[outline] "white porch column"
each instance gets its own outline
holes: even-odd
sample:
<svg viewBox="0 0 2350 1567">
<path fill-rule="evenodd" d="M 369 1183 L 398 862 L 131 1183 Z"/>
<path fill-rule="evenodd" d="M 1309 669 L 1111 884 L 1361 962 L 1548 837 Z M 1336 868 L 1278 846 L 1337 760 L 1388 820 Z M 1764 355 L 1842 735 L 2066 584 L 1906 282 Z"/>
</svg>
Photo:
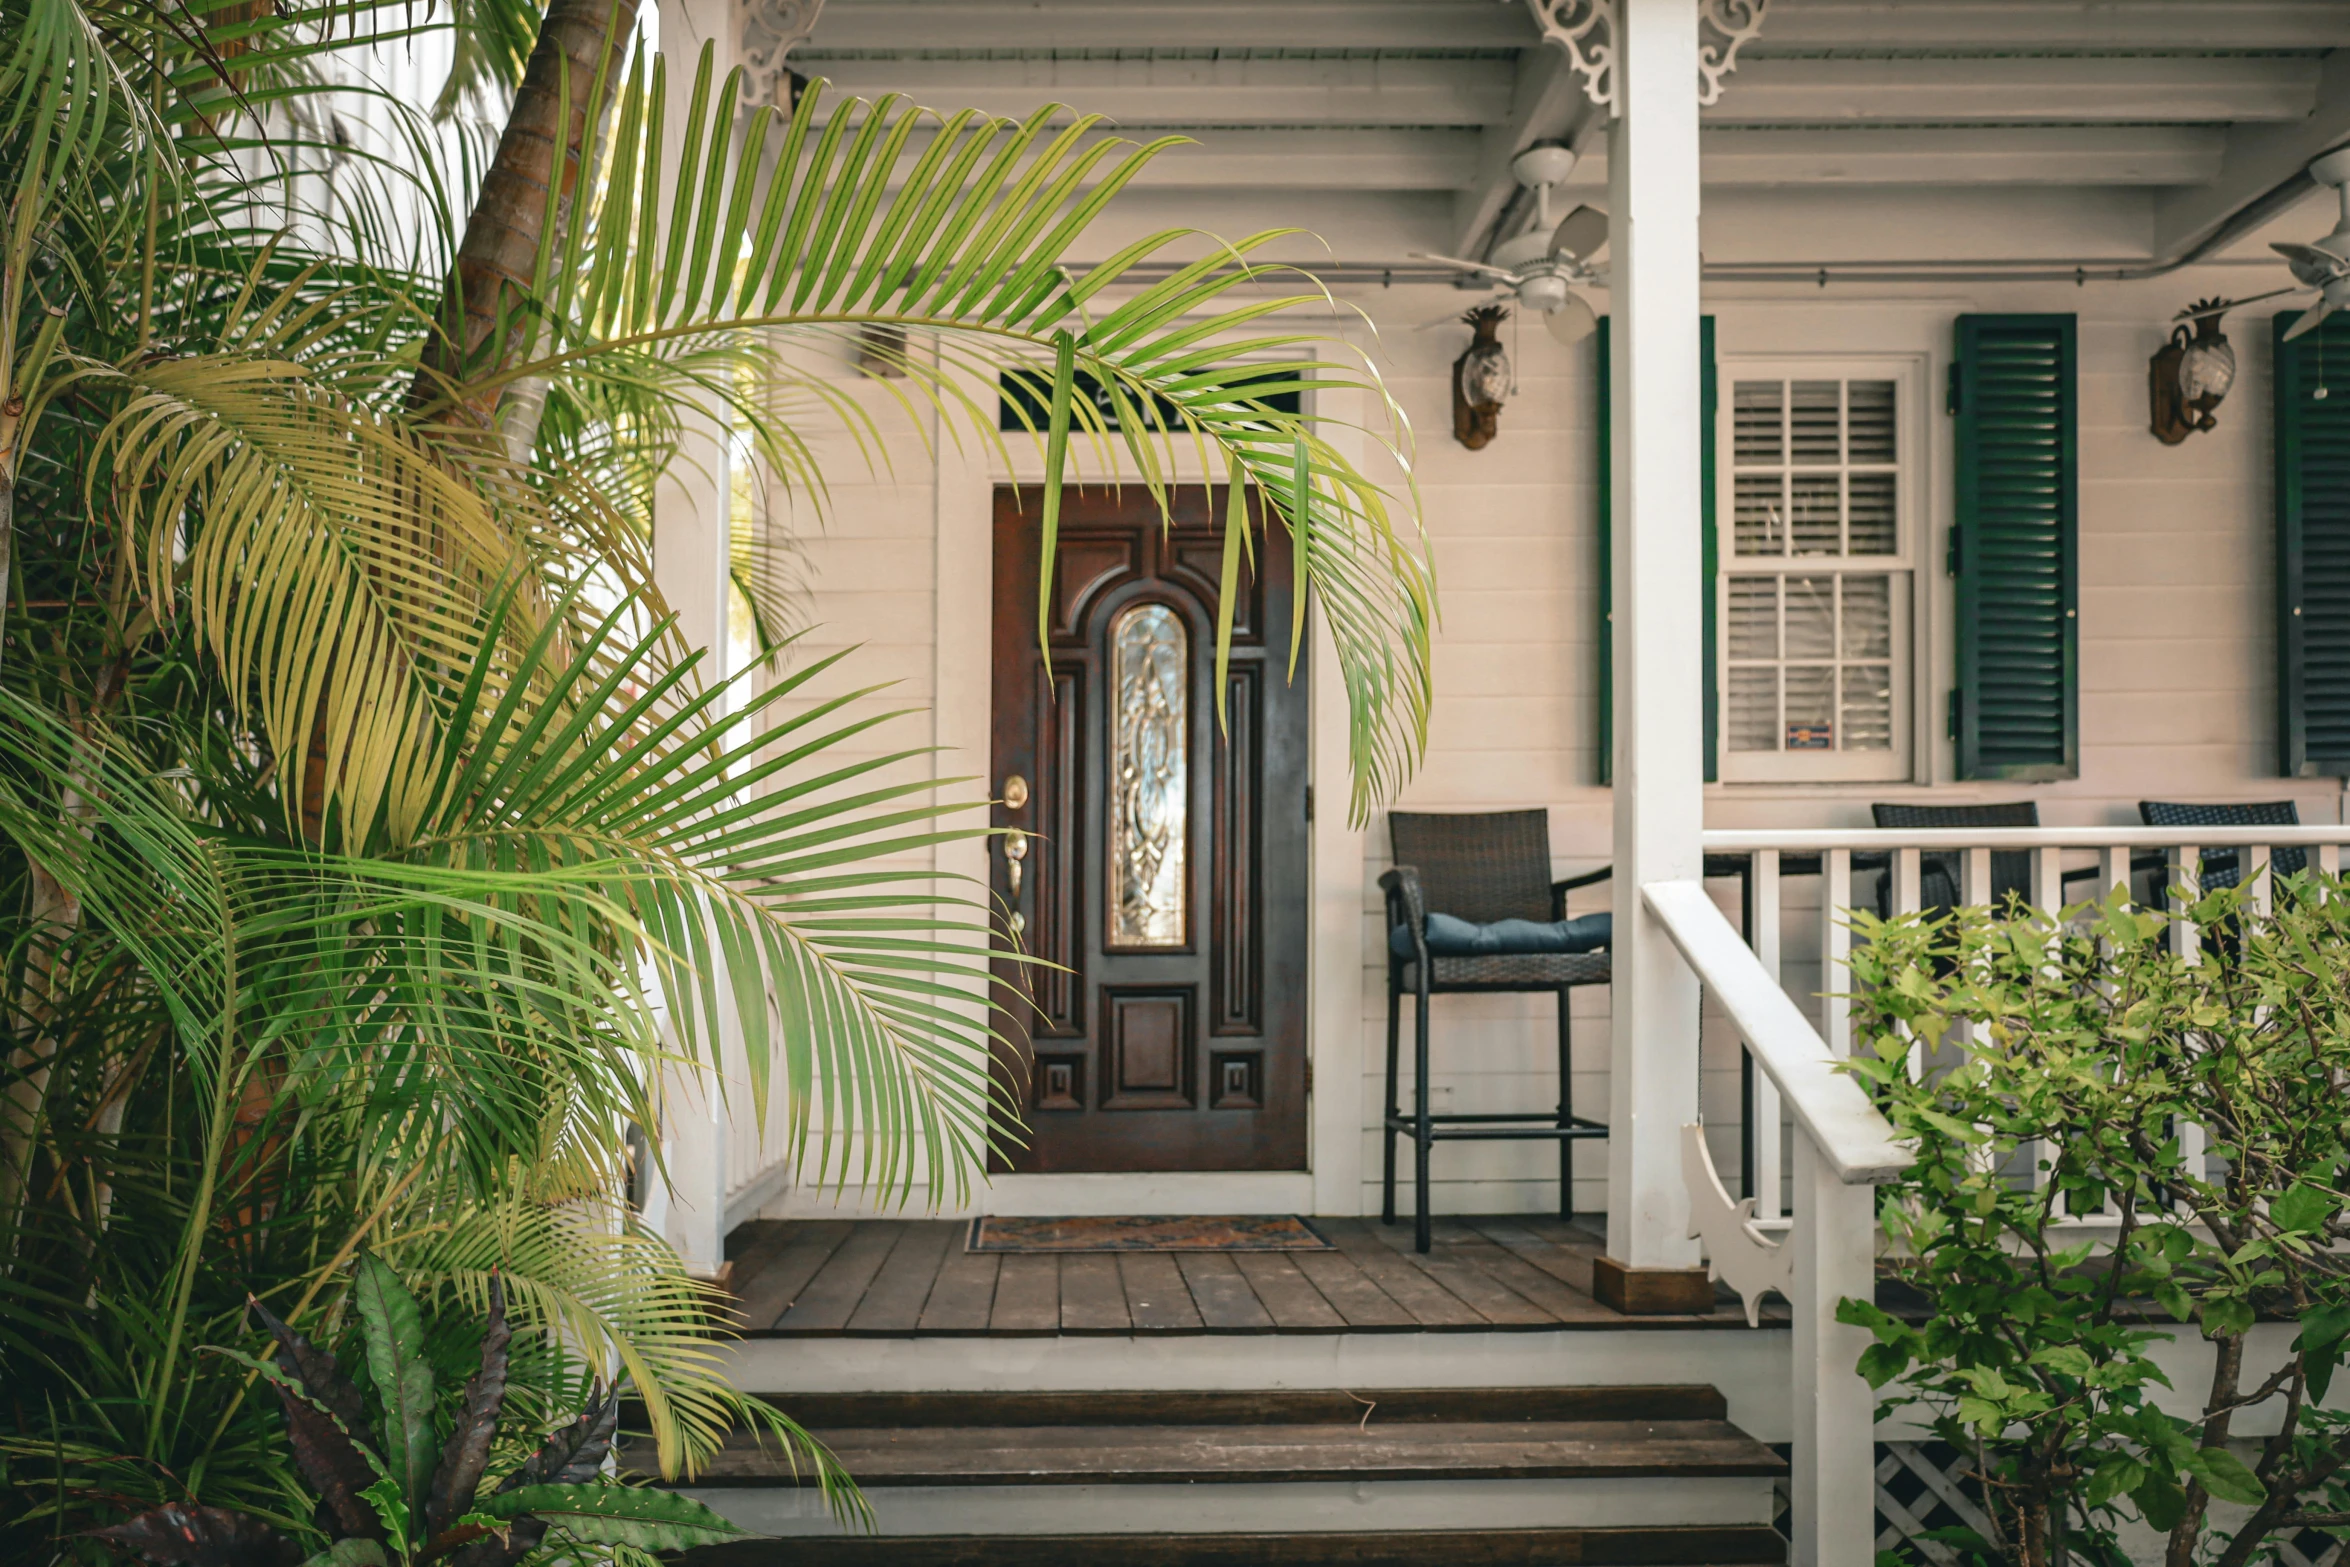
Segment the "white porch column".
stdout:
<svg viewBox="0 0 2350 1567">
<path fill-rule="evenodd" d="M 705 689 L 725 677 L 729 588 L 728 552 L 731 492 L 727 432 L 720 418 L 697 414 L 685 419 L 678 456 L 656 482 L 653 500 L 655 581 L 678 618 L 685 642 L 706 653 L 698 671 Z M 703 1072 L 672 1069 L 665 1075 L 662 1144 L 669 1182 L 662 1232 L 694 1272 L 715 1275 L 723 1260 L 729 1127 L 727 1112 L 716 1090 L 719 1065 L 741 1057 L 740 1029 L 729 1002 L 722 1000 L 721 1039 L 703 1039 Z M 660 41 L 668 59 L 664 188 L 673 190 L 700 45 L 713 38 L 717 79 L 733 66 L 738 49 L 730 0 L 659 0 Z"/>
<path fill-rule="evenodd" d="M 1680 1128 L 1698 1118 L 1699 998 L 1696 980 L 1640 897 L 1643 884 L 1702 875 L 1701 478 L 1698 0 L 1616 0 L 1619 34 L 1609 158 L 1612 459 L 1614 938 L 1607 1256 L 1596 1278 L 1603 1298 L 1621 1310 L 1704 1310 L 1711 1298 L 1688 1227 L 1689 1200 L 1679 1164 Z"/>
</svg>

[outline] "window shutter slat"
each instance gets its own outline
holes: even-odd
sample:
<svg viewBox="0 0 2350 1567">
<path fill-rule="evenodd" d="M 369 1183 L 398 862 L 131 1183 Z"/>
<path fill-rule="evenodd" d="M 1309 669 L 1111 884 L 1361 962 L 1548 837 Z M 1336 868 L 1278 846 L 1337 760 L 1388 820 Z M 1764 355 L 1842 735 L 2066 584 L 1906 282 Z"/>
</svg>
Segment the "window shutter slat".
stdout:
<svg viewBox="0 0 2350 1567">
<path fill-rule="evenodd" d="M 1701 513 L 1703 749 L 1706 782 L 1717 779 L 1718 694 L 1716 603 L 1718 569 L 1716 470 L 1716 382 L 1715 317 L 1701 317 Z M 1596 483 L 1599 628 L 1597 670 L 1597 774 L 1602 786 L 1612 783 L 1612 541 L 1610 520 L 1612 491 L 1610 317 L 1600 317 L 1596 339 L 1595 425 L 1597 438 Z"/>
<path fill-rule="evenodd" d="M 2314 331 L 2287 344 L 2282 336 L 2301 311 L 2277 313 L 2272 322 L 2276 475 L 2279 704 L 2282 771 L 2289 776 L 2350 775 L 2350 322 L 2336 314 Z"/>
<path fill-rule="evenodd" d="M 2078 500 L 2076 327 L 2073 315 L 1965 315 L 1958 318 L 1953 387 L 1956 405 L 1957 689 L 1953 696 L 1958 777 L 2045 781 L 2078 775 Z"/>
</svg>

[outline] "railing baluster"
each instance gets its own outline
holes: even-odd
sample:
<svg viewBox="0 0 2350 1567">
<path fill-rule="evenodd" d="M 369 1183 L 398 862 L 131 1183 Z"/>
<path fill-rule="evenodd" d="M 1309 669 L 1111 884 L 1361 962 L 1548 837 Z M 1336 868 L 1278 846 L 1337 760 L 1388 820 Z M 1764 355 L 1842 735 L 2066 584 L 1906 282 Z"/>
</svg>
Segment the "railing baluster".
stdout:
<svg viewBox="0 0 2350 1567">
<path fill-rule="evenodd" d="M 1887 873 L 1890 879 L 1889 912 L 1896 917 L 1918 913 L 1922 907 L 1922 861 L 1920 851 L 1914 847 L 1896 848 L 1892 855 Z M 1922 1078 L 1925 1066 L 1923 1042 L 1913 1037 L 1910 1044 L 1907 1068 L 1912 1081 Z"/>
<path fill-rule="evenodd" d="M 1759 1219 L 1777 1219 L 1781 1211 L 1782 1154 L 1780 1094 L 1767 1072 L 1757 1069 L 1753 1076 L 1751 1141 L 1756 1185 L 1750 1195 L 1756 1199 L 1755 1216 Z M 1752 906 L 1756 925 L 1750 940 L 1759 962 L 1775 983 L 1783 980 L 1781 925 L 1780 855 L 1775 849 L 1756 852 L 1751 863 Z"/>
<path fill-rule="evenodd" d="M 2046 916 L 2052 925 L 2059 922 L 2064 904 L 2061 847 L 2043 846 L 2032 851 L 2031 898 L 2034 908 Z"/>
<path fill-rule="evenodd" d="M 2243 873 L 2243 884 L 2250 886 L 2255 912 L 2264 917 L 2273 912 L 2273 878 L 2271 874 L 2271 850 L 2266 846 L 2254 846 L 2244 850 Z"/>
<path fill-rule="evenodd" d="M 1822 853 L 1821 920 L 1822 1035 L 1832 1053 L 1841 1058 L 1851 1054 L 1850 977 L 1849 963 L 1851 932 L 1843 914 L 1850 904 L 1851 874 L 1851 850 L 1830 848 Z"/>
<path fill-rule="evenodd" d="M 2106 847 L 2097 851 L 2100 858 L 2100 878 L 2096 897 L 2102 903 L 2111 890 L 2118 887 L 2128 892 L 2132 884 L 2132 851 L 2126 847 Z"/>
<path fill-rule="evenodd" d="M 2340 872 L 2340 845 L 2329 842 L 2318 846 L 2316 852 L 2316 864 L 2321 873 L 2328 876 L 2338 876 Z"/>
<path fill-rule="evenodd" d="M 1960 901 L 1967 906 L 1988 906 L 1991 896 L 1991 850 L 1987 847 L 1975 847 L 1963 851 L 1961 864 L 1962 872 Z"/>
<path fill-rule="evenodd" d="M 2188 964 L 2199 963 L 2201 955 L 2201 936 L 2194 922 L 2187 917 L 2187 907 L 2200 891 L 2200 851 L 2195 845 L 2179 845 L 2171 851 L 2172 885 L 2168 895 L 2173 917 L 2169 933 L 2172 951 Z M 2178 1128 L 2182 1162 L 2187 1173 L 2198 1181 L 2206 1177 L 2206 1130 L 2196 1123 L 2182 1123 Z"/>
<path fill-rule="evenodd" d="M 1895 916 L 1919 912 L 1922 906 L 1922 863 L 1920 851 L 1913 847 L 1896 849 L 1891 858 L 1890 875 L 1892 879 L 1890 910 Z"/>
</svg>

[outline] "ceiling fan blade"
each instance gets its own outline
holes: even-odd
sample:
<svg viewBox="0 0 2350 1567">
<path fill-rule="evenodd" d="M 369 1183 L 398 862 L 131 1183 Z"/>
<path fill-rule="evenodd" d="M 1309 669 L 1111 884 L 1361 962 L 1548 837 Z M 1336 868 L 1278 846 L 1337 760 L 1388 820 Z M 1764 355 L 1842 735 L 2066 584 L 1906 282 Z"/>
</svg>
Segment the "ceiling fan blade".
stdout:
<svg viewBox="0 0 2350 1567">
<path fill-rule="evenodd" d="M 2319 302 L 2303 313 L 2283 335 L 2283 341 L 2292 341 L 2315 329 L 2339 307 L 2331 298 L 2321 298 Z"/>
<path fill-rule="evenodd" d="M 1582 296 L 1570 292 L 1561 308 L 1543 314 L 1543 323 L 1552 339 L 1565 346 L 1573 346 L 1591 335 L 1596 330 L 1597 319 L 1590 305 Z"/>
<path fill-rule="evenodd" d="M 1470 271 L 1482 273 L 1514 281 L 1517 275 L 1507 269 L 1480 262 L 1425 252 L 1410 252 L 1410 256 L 1416 259 L 1424 259 Z"/>
<path fill-rule="evenodd" d="M 2286 242 L 2275 242 L 2270 248 L 2286 259 L 2295 278 L 2305 286 L 2320 287 L 2338 277 L 2350 274 L 2350 263 L 2331 251 L 2317 246 Z"/>
<path fill-rule="evenodd" d="M 1553 257 L 1564 255 L 1585 261 L 1607 245 L 1610 229 L 1609 219 L 1605 212 L 1586 204 L 1577 206 L 1562 219 L 1554 231 L 1549 246 L 1549 254 Z"/>
</svg>

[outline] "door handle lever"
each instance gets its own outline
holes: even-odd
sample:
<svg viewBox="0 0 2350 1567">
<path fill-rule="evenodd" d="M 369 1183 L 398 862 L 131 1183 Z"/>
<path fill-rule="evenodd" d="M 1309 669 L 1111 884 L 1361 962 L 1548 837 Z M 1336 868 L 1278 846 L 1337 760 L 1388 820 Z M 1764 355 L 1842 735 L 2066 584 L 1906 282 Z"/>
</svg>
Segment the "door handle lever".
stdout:
<svg viewBox="0 0 2350 1567">
<path fill-rule="evenodd" d="M 1010 828 L 1003 834 L 1003 850 L 1007 864 L 1008 897 L 1014 907 L 1007 924 L 1016 938 L 1024 931 L 1026 922 L 1019 905 L 1023 882 L 1024 862 L 1029 850 L 1029 836 L 1019 828 Z"/>
</svg>

